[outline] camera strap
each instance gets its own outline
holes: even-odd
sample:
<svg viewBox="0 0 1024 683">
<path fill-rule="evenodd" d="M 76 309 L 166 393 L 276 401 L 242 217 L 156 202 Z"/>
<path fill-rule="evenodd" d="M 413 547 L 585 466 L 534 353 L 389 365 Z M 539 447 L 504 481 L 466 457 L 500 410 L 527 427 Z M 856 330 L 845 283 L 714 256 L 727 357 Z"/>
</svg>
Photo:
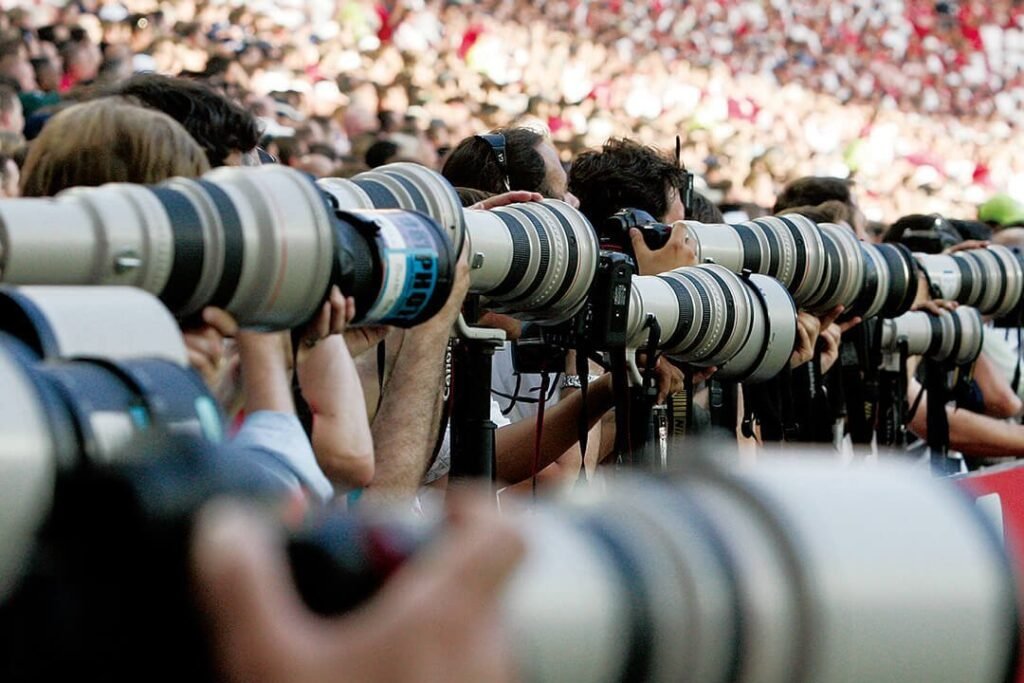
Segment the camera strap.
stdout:
<svg viewBox="0 0 1024 683">
<path fill-rule="evenodd" d="M 1022 347 L 1022 329 L 1020 325 L 1016 328 L 1017 338 L 1017 355 L 1014 374 L 1011 386 L 1015 394 L 1017 393 L 1020 386 L 1021 376 L 1021 366 L 1024 361 L 1024 347 Z"/>
<path fill-rule="evenodd" d="M 588 411 L 589 362 L 587 353 L 581 348 L 576 351 L 575 365 L 577 376 L 580 382 L 581 406 L 577 425 L 578 429 L 578 438 L 581 457 L 580 469 L 577 479 L 577 485 L 584 485 L 588 484 L 586 469 L 586 460 L 589 432 Z"/>
<path fill-rule="evenodd" d="M 927 439 L 930 461 L 933 471 L 937 474 L 952 474 L 959 470 L 958 464 L 948 457 L 949 441 L 949 425 L 946 410 L 948 396 L 947 375 L 946 368 L 940 363 L 927 359 L 924 362 L 925 371 L 924 384 L 929 397 L 926 413 L 927 429 Z"/>
<path fill-rule="evenodd" d="M 870 444 L 876 430 L 880 381 L 878 367 L 868 350 L 868 326 L 869 320 L 853 331 L 852 338 L 841 340 L 840 347 L 836 402 L 839 407 L 839 416 L 845 415 L 847 431 L 855 444 Z"/>
<path fill-rule="evenodd" d="M 798 417 L 797 404 L 794 398 L 795 381 L 797 377 L 808 373 L 808 369 L 804 367 L 798 375 L 787 365 L 780 374 L 780 387 L 782 402 L 782 411 L 783 441 L 801 441 L 802 427 L 802 422 Z"/>
<path fill-rule="evenodd" d="M 712 377 L 708 382 L 709 398 L 708 404 L 710 417 L 710 422 L 713 427 L 723 430 L 731 436 L 735 436 L 737 424 L 737 398 L 738 384 L 731 382 L 723 382 Z"/>
<path fill-rule="evenodd" d="M 743 384 L 741 387 L 744 399 L 744 416 L 741 425 L 741 432 L 744 437 L 749 439 L 755 437 L 755 425 L 761 427 L 759 416 L 756 406 L 756 401 L 759 400 L 759 396 L 755 395 L 754 389 L 752 385 Z"/>
<path fill-rule="evenodd" d="M 377 361 L 378 395 L 376 411 L 379 412 L 383 398 L 386 370 L 386 359 L 387 355 L 386 342 L 383 338 L 377 345 L 376 352 Z M 450 363 L 445 367 L 450 370 Z"/>
<path fill-rule="evenodd" d="M 440 426 L 430 462 L 433 463 L 437 458 L 443 445 L 445 434 L 448 430 L 454 397 L 453 384 L 453 348 L 454 340 L 450 339 L 445 351 L 444 371 L 441 420 Z"/>
<path fill-rule="evenodd" d="M 536 421 L 534 449 L 534 457 L 532 466 L 531 485 L 532 496 L 535 500 L 537 496 L 537 476 L 539 469 L 543 435 L 544 415 L 546 403 L 546 399 L 550 380 L 550 374 L 544 371 L 541 375 L 541 388 Z"/>
<path fill-rule="evenodd" d="M 621 465 L 632 465 L 633 457 L 632 448 L 630 410 L 630 391 L 625 349 L 616 349 L 610 353 L 616 424 L 615 446 L 616 454 L 616 464 Z"/>
<path fill-rule="evenodd" d="M 780 442 L 786 439 L 786 425 L 792 407 L 788 397 L 789 370 L 787 366 L 779 375 L 764 382 L 752 385 L 743 384 L 745 411 L 747 415 L 744 420 L 744 435 L 752 436 L 754 422 L 760 426 L 760 437 L 763 442 Z"/>
</svg>

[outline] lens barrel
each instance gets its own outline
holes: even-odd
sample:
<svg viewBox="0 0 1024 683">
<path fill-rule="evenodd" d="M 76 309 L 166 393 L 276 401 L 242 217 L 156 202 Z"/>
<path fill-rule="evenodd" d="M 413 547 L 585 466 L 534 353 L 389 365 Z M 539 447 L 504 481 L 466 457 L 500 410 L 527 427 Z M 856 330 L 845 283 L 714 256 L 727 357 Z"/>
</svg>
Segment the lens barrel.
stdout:
<svg viewBox="0 0 1024 683">
<path fill-rule="evenodd" d="M 860 243 L 849 229 L 833 224 L 818 225 L 801 215 L 787 214 L 762 218 L 736 225 L 709 225 L 688 221 L 686 225 L 699 262 L 720 264 L 735 273 L 752 272 L 770 276 L 785 284 L 799 308 L 820 315 L 842 304 L 846 317 L 893 317 L 908 311 L 916 292 L 913 261 L 908 250 L 899 245 L 870 245 Z"/>
<path fill-rule="evenodd" d="M 991 245 L 987 247 L 946 254 L 927 254 L 919 253 L 914 255 L 927 277 L 935 295 L 979 309 L 982 314 L 997 317 L 1006 316 L 1019 307 L 1024 291 L 1024 260 L 1019 253 L 1000 245 Z"/>
<path fill-rule="evenodd" d="M 717 366 L 719 378 L 750 382 L 763 381 L 778 374 L 789 360 L 796 339 L 796 308 L 784 286 L 772 278 L 756 275 L 743 278 L 721 266 L 708 264 L 681 268 L 656 276 L 634 276 L 629 312 L 628 335 L 631 347 L 640 348 L 646 345 L 648 334 L 648 317 L 653 316 L 661 330 L 658 347 L 671 356 L 687 363 L 703 367 Z"/>
<path fill-rule="evenodd" d="M 435 172 L 415 164 L 399 163 L 382 166 L 348 180 L 333 179 L 317 181 L 321 188 L 336 198 L 340 209 L 345 201 L 354 201 L 364 208 L 366 199 L 377 209 L 404 209 L 429 215 L 446 229 L 456 252 L 466 243 L 471 270 L 471 292 L 483 296 L 483 303 L 489 310 L 514 316 L 528 322 L 555 324 L 566 321 L 581 310 L 594 277 L 600 250 L 595 232 L 582 214 L 563 202 L 555 200 L 514 204 L 487 211 L 463 209 L 457 195 L 444 178 Z"/>
<path fill-rule="evenodd" d="M 333 283 L 362 304 L 357 322 L 409 326 L 425 321 L 444 304 L 450 291 L 457 251 L 452 249 L 449 235 L 461 239 L 461 212 L 444 227 L 428 216 L 409 212 L 338 214 L 341 209 L 367 209 L 368 195 L 357 185 L 338 180 L 321 190 L 302 173 L 277 164 L 254 168 L 219 168 L 196 180 L 177 178 L 152 187 L 119 184 L 69 190 L 52 199 L 17 199 L 0 201 L 0 281 L 11 284 L 130 285 L 157 294 L 175 315 L 187 317 L 210 305 L 227 309 L 243 326 L 268 329 L 294 328 L 308 321 L 319 310 Z M 451 188 L 434 183 L 427 188 L 441 197 L 419 196 L 428 207 L 450 201 Z"/>
<path fill-rule="evenodd" d="M 921 311 L 911 311 L 897 318 L 883 321 L 881 343 L 883 351 L 895 353 L 905 344 L 908 355 L 921 355 L 939 361 L 961 365 L 975 361 L 981 352 L 984 334 L 984 327 L 979 310 L 966 306 L 961 306 L 952 311 L 944 311 L 940 316 Z"/>
<path fill-rule="evenodd" d="M 876 317 L 891 318 L 899 316 L 910 310 L 917 292 L 917 272 L 913 257 L 907 248 L 899 244 L 861 244 L 864 267 L 862 288 L 856 299 L 846 310 L 843 317 L 850 318 L 858 316 L 864 319 Z"/>
</svg>

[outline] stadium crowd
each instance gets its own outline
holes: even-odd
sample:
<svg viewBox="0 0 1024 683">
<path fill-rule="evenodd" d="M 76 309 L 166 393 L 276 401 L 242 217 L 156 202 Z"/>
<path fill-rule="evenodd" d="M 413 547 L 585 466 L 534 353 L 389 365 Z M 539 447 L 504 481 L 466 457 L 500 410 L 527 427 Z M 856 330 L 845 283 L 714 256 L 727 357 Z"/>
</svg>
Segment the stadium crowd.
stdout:
<svg viewBox="0 0 1024 683">
<path fill-rule="evenodd" d="M 978 248 L 987 240 L 1024 247 L 1024 168 L 1020 111 L 1024 101 L 1024 11 L 1008 2 L 699 2 L 347 1 L 82 0 L 70 3 L 15 3 L 0 15 L 0 169 L 3 196 L 51 197 L 70 187 L 199 177 L 214 168 L 281 163 L 320 178 L 347 177 L 400 160 L 430 167 L 450 181 L 461 204 L 513 236 L 512 219 L 481 213 L 515 203 L 559 217 L 523 223 L 544 250 L 534 271 L 531 251 L 511 236 L 508 270 L 487 293 L 523 286 L 518 303 L 535 296 L 549 268 L 547 229 L 575 244 L 567 216 L 617 248 L 634 256 L 638 275 L 658 275 L 696 265 L 697 255 L 685 219 L 721 224 L 723 211 L 805 215 L 804 234 L 786 218 L 765 254 L 811 272 L 811 252 L 826 301 L 848 282 L 867 283 L 868 266 L 843 271 L 813 223 L 832 223 L 835 255 L 844 244 L 866 261 L 872 221 L 892 223 L 889 241 L 924 235 L 938 252 Z M 273 332 L 248 330 L 220 307 L 179 319 L 190 363 L 235 423 L 233 444 L 296 505 L 361 506 L 396 502 L 419 513 L 447 488 L 456 436 L 448 425 L 453 337 L 471 287 L 470 255 L 464 252 L 451 270 L 448 297 L 407 327 L 355 326 L 355 294 L 332 287 L 309 321 L 292 309 Z M 456 497 L 439 550 L 405 566 L 366 609 L 335 622 L 311 615 L 296 597 L 275 540 L 264 526 L 239 510 L 207 509 L 192 551 L 199 604 L 211 621 L 216 663 L 232 680 L 339 680 L 342 670 L 354 680 L 514 680 L 500 620 L 501 587 L 523 555 L 522 534 L 496 515 L 493 503 Z M 734 274 L 736 294 L 690 283 L 707 321 L 719 313 L 707 293 L 731 316 L 709 332 L 679 312 L 672 339 L 692 334 L 721 352 L 742 320 L 762 320 L 760 347 L 753 332 L 731 341 L 758 363 L 778 360 L 778 371 L 762 385 L 718 381 L 715 367 L 677 363 L 651 345 L 630 360 L 646 367 L 651 403 L 682 399 L 679 439 L 714 430 L 743 444 L 798 440 L 829 444 L 868 400 L 832 401 L 876 369 L 858 365 L 855 344 L 881 344 L 841 303 L 799 312 L 782 284 L 772 283 L 791 308 L 756 307 L 749 282 Z M 565 355 L 557 387 L 546 373 L 515 372 L 510 343 L 496 350 L 489 413 L 496 426 L 493 468 L 511 506 L 517 493 L 601 484 L 623 441 L 630 409 L 612 383 L 624 379 L 627 350 L 607 368 Z M 985 351 L 957 389 L 974 392 L 954 409 L 935 398 L 931 416 L 916 361 L 897 363 L 888 398 L 906 412 L 893 446 L 942 426 L 960 467 L 1024 454 L 1022 362 L 1008 335 L 985 335 Z M 327 225 L 323 201 L 303 183 L 262 222 L 232 203 L 264 201 L 249 169 L 218 171 L 194 205 L 275 235 L 277 217 L 313 196 L 307 224 Z M 166 280 L 173 298 L 236 301 L 219 273 L 207 299 L 197 293 L 208 270 L 236 268 L 230 286 L 259 299 L 263 267 L 234 233 L 221 262 L 192 263 Z M 942 316 L 956 304 L 941 301 L 908 252 L 887 244 L 888 261 L 873 261 L 875 295 Z M 522 324 L 486 299 L 467 307 L 481 324 L 518 338 Z M 594 295 L 569 276 L 586 261 L 575 253 L 543 291 L 552 298 Z M 657 245 L 613 220 L 626 208 L 646 211 L 664 239 Z M 189 192 L 171 189 L 152 214 L 186 217 Z M 337 249 L 323 268 L 339 280 L 354 254 Z M 273 165 L 258 177 L 302 180 L 301 175 Z M 130 271 L 141 259 L 119 253 L 113 267 Z M 379 284 L 368 267 L 361 296 Z M 291 265 L 316 258 L 297 248 Z M 673 287 L 681 312 L 686 286 Z M 396 290 L 409 299 L 411 276 Z M 800 235 L 819 235 L 818 251 Z"/>
<path fill-rule="evenodd" d="M 545 2 L 247 2 L 143 1 L 16 4 L 0 20 L 6 22 L 1 71 L 18 89 L 29 113 L 61 99 L 73 99 L 80 84 L 116 82 L 139 70 L 198 76 L 223 87 L 259 115 L 286 162 L 305 158 L 305 168 L 323 175 L 340 165 L 346 173 L 360 169 L 378 136 L 397 142 L 403 155 L 432 162 L 456 141 L 474 132 L 531 120 L 549 130 L 564 161 L 616 134 L 666 148 L 683 133 L 685 165 L 706 177 L 713 200 L 768 206 L 786 181 L 811 174 L 850 177 L 859 184 L 862 206 L 870 220 L 889 221 L 915 211 L 965 216 L 995 191 L 1024 198 L 1024 162 L 1019 159 L 1024 43 L 1021 9 L 1013 2 L 800 2 L 781 5 L 722 1 L 631 3 Z"/>
</svg>

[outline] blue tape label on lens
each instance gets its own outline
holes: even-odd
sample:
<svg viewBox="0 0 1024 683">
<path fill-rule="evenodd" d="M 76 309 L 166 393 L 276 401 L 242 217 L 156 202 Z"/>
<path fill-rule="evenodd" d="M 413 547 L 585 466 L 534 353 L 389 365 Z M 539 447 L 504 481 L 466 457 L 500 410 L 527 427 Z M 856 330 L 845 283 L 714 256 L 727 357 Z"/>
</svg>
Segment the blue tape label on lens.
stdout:
<svg viewBox="0 0 1024 683">
<path fill-rule="evenodd" d="M 428 249 L 389 249 L 385 256 L 386 284 L 377 303 L 374 307 L 375 317 L 383 322 L 392 322 L 404 320 L 413 320 L 427 305 L 437 285 L 438 261 L 436 252 Z"/>
<path fill-rule="evenodd" d="M 400 212 L 388 213 L 388 221 L 378 221 L 381 232 L 379 242 L 384 273 L 380 294 L 365 317 L 386 324 L 395 324 L 404 321 L 415 321 L 432 299 L 439 280 L 439 257 L 433 234 L 424 225 L 419 217 L 406 215 Z"/>
</svg>

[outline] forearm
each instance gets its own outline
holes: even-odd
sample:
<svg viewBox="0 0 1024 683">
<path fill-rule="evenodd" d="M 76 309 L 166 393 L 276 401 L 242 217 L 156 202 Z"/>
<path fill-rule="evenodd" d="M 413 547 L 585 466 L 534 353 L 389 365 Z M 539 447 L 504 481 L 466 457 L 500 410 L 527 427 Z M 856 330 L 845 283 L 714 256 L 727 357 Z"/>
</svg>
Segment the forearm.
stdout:
<svg viewBox="0 0 1024 683">
<path fill-rule="evenodd" d="M 269 334 L 247 332 L 239 334 L 238 344 L 245 396 L 244 408 L 247 413 L 254 413 L 260 411 L 269 411 L 294 414 L 295 410 L 291 392 L 288 363 L 285 357 L 283 343 L 279 333 Z"/>
<path fill-rule="evenodd" d="M 956 410 L 947 406 L 946 410 L 949 426 L 949 445 L 951 449 L 962 452 L 967 456 L 984 457 L 1009 457 L 1024 454 L 1024 426 L 1007 422 L 964 410 Z M 927 438 L 927 392 L 923 397 L 919 407 L 909 423 L 908 429 L 922 438 Z M 912 394 L 916 393 L 916 388 L 912 387 Z"/>
<path fill-rule="evenodd" d="M 373 442 L 364 402 L 358 399 L 362 396 L 361 385 L 357 370 L 341 336 L 334 335 L 321 341 L 298 366 L 299 383 L 313 416 L 311 440 L 318 462 L 332 481 L 351 487 L 367 486 L 373 478 L 374 468 Z"/>
<path fill-rule="evenodd" d="M 1014 391 L 1006 377 L 1001 375 L 996 367 L 983 352 L 978 358 L 975 367 L 974 376 L 983 397 L 986 414 L 998 418 L 1005 418 L 1016 417 L 1021 414 L 1022 406 L 1021 400 Z"/>
<path fill-rule="evenodd" d="M 370 500 L 383 501 L 408 499 L 414 495 L 426 469 L 436 441 L 439 428 L 444 366 L 443 360 L 448 339 L 448 328 L 431 327 L 427 329 L 410 331 L 385 386 L 382 399 L 371 429 L 376 460 L 374 477 L 364 496 Z"/>
<path fill-rule="evenodd" d="M 535 442 L 537 422 L 531 419 L 518 422 L 499 429 L 496 434 L 497 477 L 504 482 L 514 483 L 527 479 L 534 473 Z M 558 401 L 545 415 L 539 458 L 536 464 L 537 472 L 555 461 L 578 442 L 578 421 L 583 405 L 582 392 L 574 392 Z M 610 375 L 605 375 L 590 384 L 587 394 L 587 428 L 592 428 L 613 405 L 613 398 Z"/>
</svg>

